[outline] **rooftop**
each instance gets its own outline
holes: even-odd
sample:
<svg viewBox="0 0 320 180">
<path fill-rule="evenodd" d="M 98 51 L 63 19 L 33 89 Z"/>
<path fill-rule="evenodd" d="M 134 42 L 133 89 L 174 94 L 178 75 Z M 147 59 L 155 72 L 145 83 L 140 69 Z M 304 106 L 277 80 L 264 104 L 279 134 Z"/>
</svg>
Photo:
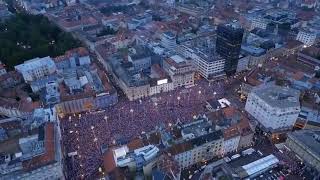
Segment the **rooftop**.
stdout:
<svg viewBox="0 0 320 180">
<path fill-rule="evenodd" d="M 189 135 L 193 137 L 193 138 L 201 136 L 208 133 L 209 131 L 214 129 L 214 128 L 211 123 L 211 121 L 208 121 L 204 119 L 201 119 L 196 121 L 182 126 L 182 131 L 181 129 L 182 136 L 189 136 Z"/>
<path fill-rule="evenodd" d="M 33 70 L 38 67 L 45 66 L 55 66 L 54 62 L 49 56 L 47 57 L 39 58 L 39 57 L 26 61 L 22 64 L 15 66 L 15 70 L 16 69 L 19 71 L 26 71 Z"/>
<path fill-rule="evenodd" d="M 292 132 L 288 134 L 288 137 L 292 139 L 298 143 L 302 145 L 317 156 L 319 159 L 320 157 L 320 151 L 319 146 L 320 148 L 320 131 L 302 130 L 298 131 Z"/>
<path fill-rule="evenodd" d="M 156 157 L 159 151 L 159 150 L 156 146 L 152 145 L 147 145 L 147 146 L 136 148 L 138 149 L 132 149 L 130 150 L 127 146 L 123 146 L 119 148 L 113 150 L 113 154 L 115 162 L 118 167 L 126 167 L 127 165 L 133 161 L 134 161 L 138 164 L 139 163 L 147 163 L 151 160 Z"/>
<path fill-rule="evenodd" d="M 276 85 L 269 84 L 265 84 L 257 87 L 252 90 L 252 93 L 256 94 L 260 98 L 267 103 L 272 107 L 284 108 L 291 107 L 299 107 L 300 105 L 299 101 L 300 91 L 291 88 L 278 86 Z"/>
<path fill-rule="evenodd" d="M 172 56 L 169 58 L 165 60 L 171 67 L 176 69 L 183 68 L 188 66 L 192 66 L 191 64 L 186 61 L 187 60 L 178 55 L 173 55 L 175 56 Z"/>
</svg>

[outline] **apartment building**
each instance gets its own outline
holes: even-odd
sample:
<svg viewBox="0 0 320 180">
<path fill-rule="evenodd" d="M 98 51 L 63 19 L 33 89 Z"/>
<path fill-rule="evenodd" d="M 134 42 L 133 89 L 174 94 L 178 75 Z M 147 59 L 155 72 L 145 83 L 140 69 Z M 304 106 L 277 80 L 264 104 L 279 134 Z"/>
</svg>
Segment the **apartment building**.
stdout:
<svg viewBox="0 0 320 180">
<path fill-rule="evenodd" d="M 57 69 L 55 64 L 53 60 L 49 57 L 45 57 L 43 58 L 36 58 L 26 61 L 22 64 L 15 66 L 15 69 L 20 73 L 21 73 L 26 83 L 37 80 L 55 73 Z"/>
</svg>

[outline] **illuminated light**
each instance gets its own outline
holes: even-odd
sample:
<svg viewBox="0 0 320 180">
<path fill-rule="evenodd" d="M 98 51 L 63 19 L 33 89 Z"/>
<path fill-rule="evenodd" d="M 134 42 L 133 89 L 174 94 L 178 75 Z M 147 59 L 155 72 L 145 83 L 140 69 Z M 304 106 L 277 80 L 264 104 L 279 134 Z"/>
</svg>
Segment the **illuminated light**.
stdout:
<svg viewBox="0 0 320 180">
<path fill-rule="evenodd" d="M 167 84 L 168 83 L 168 79 L 161 79 L 163 80 L 158 80 L 157 83 L 157 85 Z"/>
<path fill-rule="evenodd" d="M 92 131 L 94 128 L 94 126 L 91 126 Z"/>
</svg>

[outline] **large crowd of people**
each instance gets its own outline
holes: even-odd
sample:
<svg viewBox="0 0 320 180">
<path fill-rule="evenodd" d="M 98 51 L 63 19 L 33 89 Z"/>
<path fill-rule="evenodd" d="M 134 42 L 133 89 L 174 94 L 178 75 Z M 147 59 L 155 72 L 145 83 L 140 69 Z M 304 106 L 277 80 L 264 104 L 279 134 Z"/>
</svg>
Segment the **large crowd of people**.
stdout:
<svg viewBox="0 0 320 180">
<path fill-rule="evenodd" d="M 142 133 L 153 130 L 156 126 L 173 124 L 177 122 L 190 122 L 196 115 L 204 113 L 206 100 L 214 98 L 220 98 L 224 96 L 224 85 L 221 81 L 210 84 L 204 80 L 196 81 L 195 87 L 187 88 L 178 88 L 173 91 L 134 101 L 123 100 L 114 106 L 103 110 L 92 112 L 87 112 L 61 118 L 62 136 L 65 153 L 69 154 L 67 161 L 68 177 L 71 179 L 83 178 L 91 176 L 95 173 L 99 172 L 99 166 L 102 166 L 102 158 L 101 147 L 116 144 L 121 141 L 128 141 Z"/>
<path fill-rule="evenodd" d="M 288 168 L 288 170 L 293 174 L 300 175 L 304 172 L 303 171 L 301 168 L 301 162 L 303 162 L 299 159 L 297 157 L 295 153 L 285 148 L 284 148 L 280 151 L 275 151 L 275 154 L 279 159 L 284 166 Z"/>
</svg>

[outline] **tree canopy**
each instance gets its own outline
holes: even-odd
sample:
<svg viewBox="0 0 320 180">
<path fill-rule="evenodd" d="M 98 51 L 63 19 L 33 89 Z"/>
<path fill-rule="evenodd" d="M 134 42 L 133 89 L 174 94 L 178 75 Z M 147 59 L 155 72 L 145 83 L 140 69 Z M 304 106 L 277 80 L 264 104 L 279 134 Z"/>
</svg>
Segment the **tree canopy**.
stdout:
<svg viewBox="0 0 320 180">
<path fill-rule="evenodd" d="M 37 57 L 52 56 L 56 56 L 64 54 L 67 50 L 81 46 L 80 41 L 76 40 L 68 33 L 64 32 L 55 25 L 49 22 L 49 21 L 46 17 L 39 15 L 31 15 L 19 13 L 13 17 L 2 23 L 0 23 L 0 59 L 10 70 L 16 65 L 21 63 L 27 60 Z"/>
</svg>

